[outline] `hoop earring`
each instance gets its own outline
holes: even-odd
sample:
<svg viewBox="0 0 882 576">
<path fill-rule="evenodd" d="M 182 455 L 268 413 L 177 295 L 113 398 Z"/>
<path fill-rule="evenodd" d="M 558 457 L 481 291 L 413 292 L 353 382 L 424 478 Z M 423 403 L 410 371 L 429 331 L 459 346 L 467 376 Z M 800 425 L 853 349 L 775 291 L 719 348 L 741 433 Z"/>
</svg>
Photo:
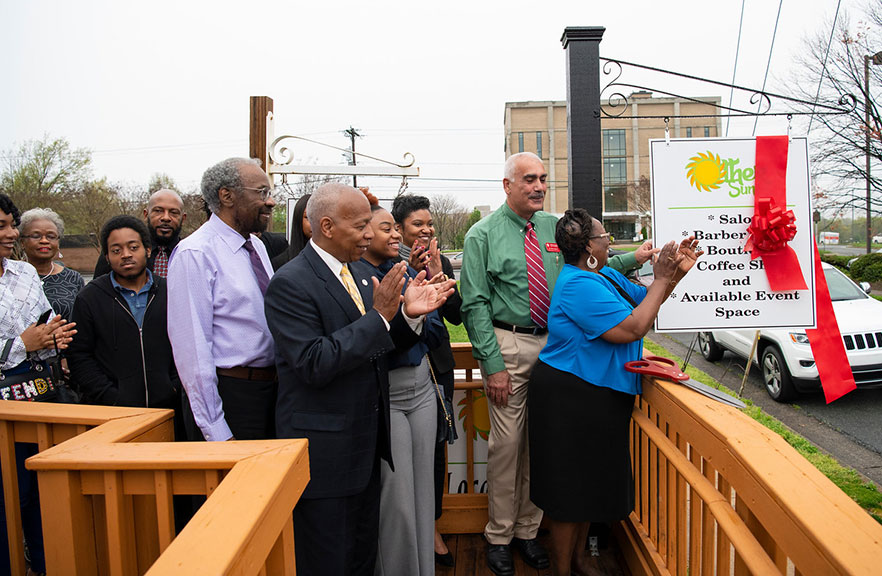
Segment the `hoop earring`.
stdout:
<svg viewBox="0 0 882 576">
<path fill-rule="evenodd" d="M 586 262 L 588 267 L 593 270 L 597 268 L 598 264 L 597 258 L 592 255 L 589 255 L 589 257 Z"/>
</svg>

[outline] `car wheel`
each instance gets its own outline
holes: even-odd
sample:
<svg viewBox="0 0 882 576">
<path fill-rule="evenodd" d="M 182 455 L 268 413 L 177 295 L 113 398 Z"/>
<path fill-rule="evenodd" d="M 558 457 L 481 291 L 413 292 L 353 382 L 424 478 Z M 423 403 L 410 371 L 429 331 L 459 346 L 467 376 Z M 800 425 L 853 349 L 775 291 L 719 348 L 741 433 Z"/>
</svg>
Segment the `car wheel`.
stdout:
<svg viewBox="0 0 882 576">
<path fill-rule="evenodd" d="M 785 402 L 794 398 L 796 394 L 788 369 L 783 359 L 780 351 L 774 346 L 770 345 L 763 350 L 760 363 L 764 384 L 767 391 L 771 398 L 779 402 Z"/>
<path fill-rule="evenodd" d="M 722 358 L 724 350 L 716 342 L 711 332 L 699 332 L 698 337 L 698 341 L 700 352 L 705 359 L 712 362 Z"/>
</svg>

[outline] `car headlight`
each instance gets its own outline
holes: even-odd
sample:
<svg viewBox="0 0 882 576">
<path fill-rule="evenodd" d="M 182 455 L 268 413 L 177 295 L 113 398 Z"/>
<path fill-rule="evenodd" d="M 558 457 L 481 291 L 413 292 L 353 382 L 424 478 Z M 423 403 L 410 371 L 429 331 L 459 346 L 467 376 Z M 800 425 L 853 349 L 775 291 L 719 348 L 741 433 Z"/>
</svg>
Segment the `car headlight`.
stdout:
<svg viewBox="0 0 882 576">
<path fill-rule="evenodd" d="M 806 344 L 806 345 L 810 343 L 806 333 L 802 332 L 797 332 L 793 333 L 789 333 L 790 338 L 794 343 L 801 344 Z"/>
</svg>

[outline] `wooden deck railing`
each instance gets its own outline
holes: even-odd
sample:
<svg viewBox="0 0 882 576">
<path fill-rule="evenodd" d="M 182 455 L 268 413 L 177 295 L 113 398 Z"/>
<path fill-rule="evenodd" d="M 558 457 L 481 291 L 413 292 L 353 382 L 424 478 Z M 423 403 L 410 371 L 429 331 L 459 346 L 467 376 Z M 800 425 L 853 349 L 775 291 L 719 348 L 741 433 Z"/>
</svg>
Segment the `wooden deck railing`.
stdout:
<svg viewBox="0 0 882 576">
<path fill-rule="evenodd" d="M 14 574 L 24 574 L 14 463 L 14 441 L 37 443 L 41 453 L 27 461 L 39 474 L 48 570 L 53 574 L 294 574 L 292 510 L 309 480 L 306 441 L 290 440 L 214 443 L 171 443 L 170 411 L 0 402 L 0 453 Z M 632 417 L 632 450 L 636 495 L 635 512 L 613 528 L 632 574 L 722 575 L 737 574 L 877 574 L 882 554 L 882 527 L 779 437 L 737 410 L 717 403 L 678 385 L 646 379 Z M 479 533 L 487 520 L 487 497 L 474 491 L 474 414 L 471 399 L 482 384 L 468 344 L 453 345 L 459 374 L 457 386 L 467 394 L 463 443 L 467 442 L 467 493 L 445 495 L 440 530 L 446 533 Z M 180 534 L 175 535 L 171 497 L 175 494 L 203 494 L 211 496 Z"/>
<path fill-rule="evenodd" d="M 50 574 L 109 575 L 150 574 L 295 574 L 291 512 L 309 480 L 306 440 L 278 440 L 214 443 L 172 443 L 172 411 L 8 402 L 0 402 L 0 429 L 6 502 L 18 503 L 14 482 L 7 484 L 7 466 L 14 442 L 39 442 L 40 453 L 27 461 L 28 467 L 38 471 L 47 569 Z M 192 494 L 210 496 L 179 535 L 175 535 L 172 496 Z M 10 546 L 14 559 L 22 557 L 13 545 L 21 542 L 20 521 L 12 510 Z M 25 574 L 19 561 L 12 574 Z"/>
<path fill-rule="evenodd" d="M 488 503 L 487 494 L 475 491 L 475 467 L 474 444 L 476 437 L 474 407 L 475 391 L 483 388 L 479 366 L 472 354 L 472 349 L 470 343 L 451 343 L 457 370 L 461 370 L 461 376 L 455 380 L 455 389 L 465 391 L 466 401 L 464 408 L 465 416 L 463 423 L 464 434 L 456 442 L 466 442 L 466 493 L 450 494 L 446 479 L 443 500 L 443 513 L 437 524 L 438 530 L 443 533 L 465 534 L 470 533 L 482 533 L 488 519 Z"/>
<path fill-rule="evenodd" d="M 879 574 L 882 569 L 882 527 L 779 436 L 738 410 L 713 401 L 679 385 L 667 382 L 644 379 L 643 394 L 635 405 L 631 428 L 632 454 L 636 494 L 635 511 L 616 528 L 632 574 L 722 575 L 735 574 Z"/>
<path fill-rule="evenodd" d="M 882 527 L 780 437 L 736 409 L 716 403 L 681 386 L 645 378 L 643 395 L 636 402 L 632 420 L 632 461 L 635 479 L 636 511 L 614 528 L 632 574 L 726 575 L 731 574 L 869 574 L 878 573 L 882 551 Z M 474 494 L 474 391 L 481 388 L 480 374 L 469 344 L 453 344 L 457 368 L 465 369 L 465 378 L 457 378 L 456 389 L 467 391 L 465 437 L 458 440 L 467 442 L 468 494 L 444 494 L 444 512 L 438 526 L 442 533 L 481 533 L 487 520 L 487 494 Z"/>
</svg>

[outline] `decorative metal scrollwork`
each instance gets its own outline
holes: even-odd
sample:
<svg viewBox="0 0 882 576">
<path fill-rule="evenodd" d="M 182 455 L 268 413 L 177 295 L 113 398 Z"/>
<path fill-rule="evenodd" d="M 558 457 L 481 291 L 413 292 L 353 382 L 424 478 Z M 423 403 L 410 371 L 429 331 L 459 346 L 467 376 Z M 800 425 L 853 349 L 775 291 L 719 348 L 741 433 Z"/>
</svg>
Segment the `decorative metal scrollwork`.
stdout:
<svg viewBox="0 0 882 576">
<path fill-rule="evenodd" d="M 678 115 L 679 118 L 693 118 L 763 116 L 826 115 L 847 114 L 855 110 L 857 103 L 855 96 L 851 94 L 842 94 L 836 105 L 809 101 L 764 91 L 657 68 L 609 58 L 600 58 L 604 63 L 602 69 L 603 77 L 611 77 L 601 91 L 601 100 L 607 100 L 601 106 L 601 117 L 612 118 L 622 117 L 632 104 L 630 97 L 623 92 L 628 88 L 638 91 L 645 91 L 711 106 L 719 110 L 717 114 Z M 753 110 L 724 105 L 638 84 L 622 81 L 626 66 L 666 75 L 696 81 L 736 90 L 745 94 L 750 94 L 749 103 L 757 108 Z M 772 111 L 773 101 L 791 105 L 790 110 Z M 664 119 L 664 115 L 634 115 L 627 118 Z M 800 108 L 792 107 L 799 104 Z"/>
<path fill-rule="evenodd" d="M 350 149 L 338 147 L 325 143 L 300 136 L 292 135 L 283 135 L 274 139 L 270 146 L 269 153 L 269 157 L 272 164 L 282 166 L 291 164 L 294 159 L 291 149 L 292 144 L 289 140 L 297 140 L 306 142 L 329 148 L 349 154 L 353 153 Z M 414 155 L 407 151 L 403 155 L 403 163 L 394 162 L 355 151 L 355 155 L 359 157 L 371 159 L 382 163 L 401 168 L 408 168 L 414 165 L 415 161 Z"/>
</svg>

